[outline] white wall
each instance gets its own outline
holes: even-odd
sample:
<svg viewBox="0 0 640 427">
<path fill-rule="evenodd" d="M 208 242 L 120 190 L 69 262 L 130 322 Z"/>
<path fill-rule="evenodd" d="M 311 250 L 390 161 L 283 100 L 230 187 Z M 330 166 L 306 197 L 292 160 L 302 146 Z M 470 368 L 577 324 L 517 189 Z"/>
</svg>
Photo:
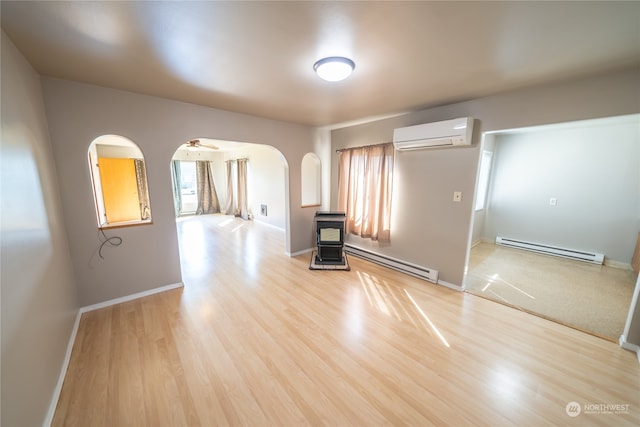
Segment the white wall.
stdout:
<svg viewBox="0 0 640 427">
<path fill-rule="evenodd" d="M 58 185 L 49 138 L 39 76 L 2 31 L 1 64 L 1 112 L 2 132 L 0 177 L 1 181 L 0 204 L 2 213 L 1 230 L 1 380 L 2 410 L 0 423 L 4 426 L 38 426 L 43 424 L 58 379 L 78 308 L 76 288 L 62 214 Z"/>
<path fill-rule="evenodd" d="M 191 151 L 184 149 L 179 149 L 173 154 L 175 155 L 171 158 L 175 160 L 190 161 L 210 161 L 215 163 L 219 163 L 224 161 L 224 155 L 222 152 L 204 149 L 196 151 Z"/>
<path fill-rule="evenodd" d="M 289 166 L 289 200 L 286 236 L 287 252 L 297 252 L 312 247 L 313 216 L 300 208 L 300 173 L 302 157 L 306 152 L 313 151 L 313 130 L 309 127 L 270 120 L 153 97 L 50 78 L 43 78 L 43 91 L 56 163 L 58 168 L 64 212 L 81 304 L 87 305 L 179 282 L 181 278 L 170 169 L 170 162 L 178 146 L 195 137 L 271 145 L 283 153 Z M 127 137 L 139 146 L 145 156 L 153 221 L 151 225 L 122 228 L 108 231 L 109 236 L 117 235 L 123 238 L 123 244 L 116 248 L 104 248 L 104 260 L 97 258 L 96 252 L 100 242 L 96 224 L 86 156 L 87 149 L 92 140 L 103 134 L 115 134 Z"/>
<path fill-rule="evenodd" d="M 310 207 L 313 206 L 320 206 L 322 202 L 322 173 L 321 162 L 318 156 L 314 153 L 308 153 L 303 157 L 302 172 L 302 205 Z"/>
<path fill-rule="evenodd" d="M 283 157 L 276 149 L 266 146 L 253 145 L 249 149 L 247 155 L 249 159 L 248 167 L 250 175 L 248 185 L 249 209 L 255 220 L 271 225 L 284 230 L 286 226 L 285 173 L 287 167 Z M 260 205 L 267 204 L 267 216 L 261 215 Z"/>
<path fill-rule="evenodd" d="M 349 241 L 374 251 L 439 270 L 441 280 L 460 287 L 463 282 L 472 218 L 473 202 L 479 155 L 479 143 L 482 132 L 517 128 L 591 118 L 616 116 L 640 112 L 640 70 L 636 68 L 603 75 L 541 86 L 424 110 L 400 116 L 331 131 L 332 155 L 331 208 L 337 208 L 337 158 L 334 149 L 392 141 L 393 128 L 460 117 L 470 116 L 476 119 L 472 147 L 437 149 L 399 153 L 396 157 L 395 176 L 393 194 L 393 214 L 391 244 L 379 245 L 351 237 Z M 453 191 L 460 191 L 464 194 L 461 203 L 452 202 Z"/>
<path fill-rule="evenodd" d="M 331 169 L 332 159 L 332 150 L 331 133 L 328 128 L 316 128 L 314 134 L 314 151 L 318 156 L 320 161 L 321 177 L 320 194 L 321 192 L 321 207 L 309 207 L 308 210 L 314 212 L 314 216 L 316 210 L 322 210 L 326 211 L 330 209 L 331 203 L 332 167 Z"/>
<path fill-rule="evenodd" d="M 640 226 L 640 116 L 627 116 L 620 118 L 576 122 L 554 128 L 496 135 L 493 176 L 483 237 L 493 241 L 497 235 L 543 243 L 574 249 L 604 253 L 609 260 L 629 266 Z M 549 205 L 550 198 L 557 199 L 557 205 Z"/>
<path fill-rule="evenodd" d="M 96 144 L 96 148 L 97 156 L 103 158 L 126 158 L 139 159 L 143 158 L 143 154 L 136 147 L 132 147 L 100 144 Z"/>
</svg>

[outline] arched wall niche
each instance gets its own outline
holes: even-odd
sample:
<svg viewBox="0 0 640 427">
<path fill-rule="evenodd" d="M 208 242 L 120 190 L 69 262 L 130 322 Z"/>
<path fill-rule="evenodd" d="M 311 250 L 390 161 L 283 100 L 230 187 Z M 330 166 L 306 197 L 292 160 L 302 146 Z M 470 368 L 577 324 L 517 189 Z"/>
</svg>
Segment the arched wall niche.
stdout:
<svg viewBox="0 0 640 427">
<path fill-rule="evenodd" d="M 303 156 L 301 170 L 301 207 L 309 207 L 320 206 L 322 202 L 321 179 L 322 179 L 321 170 L 321 163 L 319 157 L 314 153 L 309 152 Z"/>
<path fill-rule="evenodd" d="M 106 228 L 147 224 L 151 223 L 151 208 L 148 189 L 148 184 L 144 156 L 138 145 L 128 138 L 118 135 L 102 135 L 93 140 L 88 149 L 88 157 L 92 188 L 95 202 L 97 223 L 99 228 Z"/>
</svg>

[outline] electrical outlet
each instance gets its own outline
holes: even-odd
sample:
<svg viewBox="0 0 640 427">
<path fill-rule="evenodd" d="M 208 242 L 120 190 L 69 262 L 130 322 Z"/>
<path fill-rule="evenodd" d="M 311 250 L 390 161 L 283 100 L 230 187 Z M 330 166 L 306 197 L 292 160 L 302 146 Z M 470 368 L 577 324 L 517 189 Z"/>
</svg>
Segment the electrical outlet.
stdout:
<svg viewBox="0 0 640 427">
<path fill-rule="evenodd" d="M 553 197 L 549 199 L 549 205 L 554 206 L 558 205 L 557 204 L 557 198 Z"/>
<path fill-rule="evenodd" d="M 462 197 L 462 192 L 454 192 L 453 199 L 454 202 L 460 202 Z"/>
</svg>

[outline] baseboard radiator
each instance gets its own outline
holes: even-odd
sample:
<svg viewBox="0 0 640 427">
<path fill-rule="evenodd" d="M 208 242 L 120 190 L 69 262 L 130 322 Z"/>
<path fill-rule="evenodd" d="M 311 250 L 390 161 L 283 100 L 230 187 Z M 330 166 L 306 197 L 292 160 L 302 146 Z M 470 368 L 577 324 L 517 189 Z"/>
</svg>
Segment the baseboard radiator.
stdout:
<svg viewBox="0 0 640 427">
<path fill-rule="evenodd" d="M 498 236 L 496 239 L 496 244 L 513 248 L 527 250 L 544 254 L 566 258 L 602 265 L 604 261 L 604 254 L 594 253 L 558 247 L 531 242 L 506 238 Z"/>
<path fill-rule="evenodd" d="M 425 280 L 433 283 L 437 283 L 438 277 L 438 271 L 407 262 L 403 261 L 353 246 L 347 243 L 345 246 L 345 252 L 355 256 L 375 263 Z"/>
</svg>

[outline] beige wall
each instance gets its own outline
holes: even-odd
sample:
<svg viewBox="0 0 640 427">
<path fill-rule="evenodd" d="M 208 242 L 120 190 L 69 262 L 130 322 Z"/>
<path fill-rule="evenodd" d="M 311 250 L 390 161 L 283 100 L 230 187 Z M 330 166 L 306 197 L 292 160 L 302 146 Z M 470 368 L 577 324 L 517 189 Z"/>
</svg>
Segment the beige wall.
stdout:
<svg viewBox="0 0 640 427">
<path fill-rule="evenodd" d="M 43 424 L 57 383 L 78 307 L 76 288 L 62 214 L 57 178 L 48 133 L 39 77 L 3 32 L 2 36 L 1 79 L 2 134 L 0 175 L 2 186 L 0 202 L 2 212 L 1 233 L 1 372 L 2 414 L 0 424 L 4 426 L 38 426 Z"/>
<path fill-rule="evenodd" d="M 81 304 L 87 305 L 179 282 L 181 278 L 169 163 L 179 145 L 195 137 L 271 145 L 283 154 L 289 166 L 289 184 L 290 208 L 287 213 L 287 252 L 295 252 L 307 249 L 312 245 L 311 232 L 313 216 L 300 208 L 300 167 L 303 154 L 313 150 L 313 130 L 308 127 L 270 120 L 153 97 L 50 78 L 43 78 L 43 91 L 56 163 L 58 167 L 64 211 Z M 92 140 L 101 134 L 114 134 L 127 137 L 137 144 L 145 155 L 153 220 L 151 225 L 122 228 L 107 231 L 107 235 L 121 237 L 124 244 L 115 248 L 104 248 L 104 261 L 96 255 L 100 242 L 96 224 L 86 156 L 88 147 Z"/>
<path fill-rule="evenodd" d="M 377 245 L 351 237 L 350 241 L 365 248 L 438 270 L 442 281 L 458 286 L 463 283 L 471 223 L 480 141 L 483 132 L 601 117 L 615 116 L 640 112 L 640 70 L 636 68 L 589 78 L 531 88 L 425 110 L 374 122 L 333 130 L 331 134 L 332 147 L 331 208 L 336 209 L 337 179 L 337 158 L 334 149 L 392 141 L 393 128 L 466 116 L 476 118 L 472 147 L 436 149 L 397 153 L 393 197 L 392 242 L 388 245 Z M 462 203 L 452 203 L 453 191 L 461 191 L 463 195 Z"/>
</svg>

